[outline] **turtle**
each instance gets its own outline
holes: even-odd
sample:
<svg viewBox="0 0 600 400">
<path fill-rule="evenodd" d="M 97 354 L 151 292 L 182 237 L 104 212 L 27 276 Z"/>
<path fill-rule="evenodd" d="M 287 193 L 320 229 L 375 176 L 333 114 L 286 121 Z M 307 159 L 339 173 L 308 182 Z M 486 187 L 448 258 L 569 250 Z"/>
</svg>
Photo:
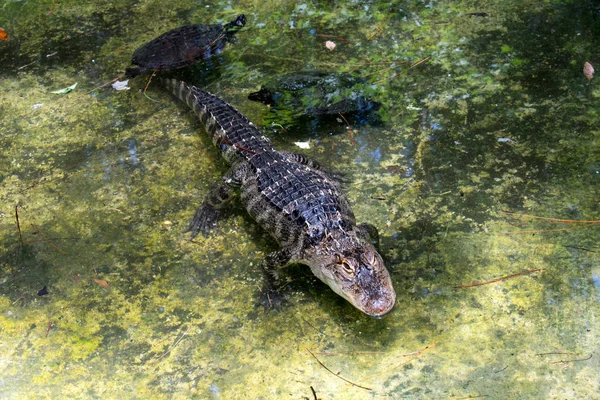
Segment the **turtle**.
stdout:
<svg viewBox="0 0 600 400">
<path fill-rule="evenodd" d="M 148 42 L 135 50 L 131 61 L 136 67 L 126 69 L 125 75 L 131 78 L 154 71 L 168 71 L 186 67 L 200 61 L 209 59 L 216 54 L 220 54 L 225 44 L 235 40 L 234 34 L 246 24 L 246 18 L 244 14 L 240 14 L 232 21 L 224 25 L 217 24 L 209 25 L 200 24 L 183 26 L 169 31 Z"/>
<path fill-rule="evenodd" d="M 342 113 L 360 113 L 378 109 L 380 104 L 370 99 L 370 94 L 375 89 L 363 78 L 349 73 L 314 71 L 303 71 L 284 75 L 261 87 L 259 91 L 248 94 L 248 100 L 258 101 L 270 106 L 276 111 L 283 110 L 302 115 L 334 115 Z"/>
</svg>

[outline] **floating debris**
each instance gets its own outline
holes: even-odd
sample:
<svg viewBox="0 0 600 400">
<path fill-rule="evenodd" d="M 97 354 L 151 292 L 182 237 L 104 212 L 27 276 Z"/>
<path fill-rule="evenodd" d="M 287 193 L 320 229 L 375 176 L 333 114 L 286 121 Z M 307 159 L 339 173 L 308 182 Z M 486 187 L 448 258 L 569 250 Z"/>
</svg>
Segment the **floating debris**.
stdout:
<svg viewBox="0 0 600 400">
<path fill-rule="evenodd" d="M 336 45 L 333 41 L 326 41 L 325 46 L 325 47 L 331 51 L 333 51 L 335 49 Z"/>
<path fill-rule="evenodd" d="M 310 141 L 305 141 L 307 142 L 294 142 L 294 144 L 298 147 L 302 149 L 310 149 Z"/>
<path fill-rule="evenodd" d="M 59 90 L 53 91 L 50 93 L 57 94 L 65 94 L 69 93 L 74 90 L 77 85 L 77 81 L 76 83 L 70 86 Z"/>
<path fill-rule="evenodd" d="M 8 39 L 8 35 L 6 31 L 2 28 L 0 28 L 0 40 L 6 40 Z"/>
<path fill-rule="evenodd" d="M 498 142 L 501 143 L 515 144 L 516 142 L 513 140 L 509 138 L 498 138 Z"/>
<path fill-rule="evenodd" d="M 100 286 L 108 288 L 110 286 L 106 280 L 99 279 L 95 278 L 92 278 L 93 281 Z"/>
<path fill-rule="evenodd" d="M 120 91 L 125 90 L 129 90 L 130 88 L 128 85 L 129 80 L 125 80 L 123 81 L 117 81 L 112 84 L 112 86 L 115 90 Z"/>
<path fill-rule="evenodd" d="M 594 76 L 595 71 L 594 68 L 591 63 L 586 61 L 584 64 L 583 72 L 589 82 Z"/>
<path fill-rule="evenodd" d="M 32 105 L 31 109 L 32 108 L 33 109 L 37 109 L 42 107 L 43 105 L 43 103 L 39 103 Z"/>
<path fill-rule="evenodd" d="M 40 296 L 48 295 L 49 293 L 47 289 L 47 286 L 44 286 L 42 289 L 37 292 L 37 295 Z"/>
</svg>

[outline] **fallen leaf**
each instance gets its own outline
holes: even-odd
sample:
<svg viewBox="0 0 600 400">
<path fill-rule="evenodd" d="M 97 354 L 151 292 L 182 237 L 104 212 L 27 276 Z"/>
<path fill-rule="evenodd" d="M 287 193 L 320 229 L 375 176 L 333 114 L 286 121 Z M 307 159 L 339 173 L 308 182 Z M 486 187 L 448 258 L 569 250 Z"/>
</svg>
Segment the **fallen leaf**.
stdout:
<svg viewBox="0 0 600 400">
<path fill-rule="evenodd" d="M 110 286 L 107 281 L 99 279 L 93 278 L 92 278 L 94 282 L 103 287 L 107 287 L 106 288 L 110 287 Z"/>
<path fill-rule="evenodd" d="M 70 86 L 59 90 L 53 91 L 50 93 L 57 94 L 65 94 L 69 93 L 73 90 L 74 90 L 77 85 L 77 81 L 76 83 Z"/>
<path fill-rule="evenodd" d="M 595 71 L 591 63 L 590 63 L 586 61 L 584 64 L 583 72 L 586 77 L 588 80 L 588 81 L 592 79 L 594 76 Z"/>
<path fill-rule="evenodd" d="M 8 39 L 8 35 L 6 31 L 4 29 L 0 28 L 0 40 L 6 40 Z"/>
<path fill-rule="evenodd" d="M 333 41 L 326 41 L 325 46 L 331 51 L 333 51 L 335 49 L 336 45 Z"/>
<path fill-rule="evenodd" d="M 123 81 L 117 81 L 112 84 L 112 86 L 115 90 L 120 91 L 125 90 L 129 90 L 130 88 L 128 85 L 129 80 L 125 80 Z"/>
<path fill-rule="evenodd" d="M 294 142 L 294 144 L 300 148 L 305 149 L 310 149 L 310 141 L 306 141 L 308 142 Z"/>
<path fill-rule="evenodd" d="M 389 172 L 393 174 L 401 174 L 406 172 L 406 168 L 402 166 L 398 165 L 389 165 L 384 168 Z"/>
</svg>

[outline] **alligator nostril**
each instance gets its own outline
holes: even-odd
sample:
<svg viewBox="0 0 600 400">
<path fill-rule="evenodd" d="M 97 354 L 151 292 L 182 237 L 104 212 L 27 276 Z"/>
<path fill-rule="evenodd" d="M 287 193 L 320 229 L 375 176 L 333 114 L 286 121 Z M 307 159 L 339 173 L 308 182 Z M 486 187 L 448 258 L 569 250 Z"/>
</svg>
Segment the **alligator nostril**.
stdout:
<svg viewBox="0 0 600 400">
<path fill-rule="evenodd" d="M 370 310 L 369 314 L 375 317 L 379 317 L 389 312 L 393 308 L 394 304 L 394 300 L 386 297 L 379 297 L 369 301 L 369 306 Z"/>
</svg>

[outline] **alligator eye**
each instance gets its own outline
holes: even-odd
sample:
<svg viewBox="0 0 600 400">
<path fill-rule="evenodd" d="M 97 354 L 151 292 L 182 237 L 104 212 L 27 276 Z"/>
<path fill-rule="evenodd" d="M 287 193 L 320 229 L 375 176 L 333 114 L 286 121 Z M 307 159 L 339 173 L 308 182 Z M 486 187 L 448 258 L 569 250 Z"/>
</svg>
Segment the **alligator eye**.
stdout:
<svg viewBox="0 0 600 400">
<path fill-rule="evenodd" d="M 344 273 L 346 275 L 350 278 L 354 278 L 355 274 L 355 269 L 353 265 L 345 259 L 341 266 Z"/>
<path fill-rule="evenodd" d="M 375 255 L 374 253 L 370 251 L 366 251 L 366 252 L 362 254 L 362 258 L 365 263 L 369 265 L 373 265 L 375 262 Z"/>
</svg>

